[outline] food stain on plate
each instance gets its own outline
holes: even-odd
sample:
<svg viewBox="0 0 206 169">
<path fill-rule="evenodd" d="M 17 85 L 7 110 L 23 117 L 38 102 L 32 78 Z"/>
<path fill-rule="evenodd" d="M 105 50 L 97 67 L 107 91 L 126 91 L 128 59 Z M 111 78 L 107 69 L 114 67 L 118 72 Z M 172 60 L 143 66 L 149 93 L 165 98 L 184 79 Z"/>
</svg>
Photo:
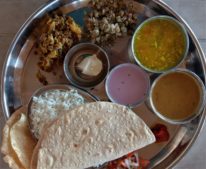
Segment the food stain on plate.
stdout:
<svg viewBox="0 0 206 169">
<path fill-rule="evenodd" d="M 148 74 L 143 70 L 141 68 L 134 64 L 126 63 L 127 64 L 123 64 L 119 65 L 112 70 L 108 76 L 106 82 L 106 91 L 108 96 L 112 102 L 118 103 L 123 105 L 127 105 L 133 107 L 134 105 L 134 107 L 141 103 L 147 96 L 150 85 L 150 82 Z"/>
<path fill-rule="evenodd" d="M 184 30 L 180 23 L 174 19 L 164 16 L 160 16 L 158 17 L 154 17 L 147 20 L 139 27 L 134 35 L 133 40 L 133 51 L 135 59 L 139 64 L 147 70 L 153 72 L 160 72 L 165 71 L 177 66 L 183 59 L 187 52 L 188 46 L 187 48 L 188 42 L 187 34 Z"/>
</svg>

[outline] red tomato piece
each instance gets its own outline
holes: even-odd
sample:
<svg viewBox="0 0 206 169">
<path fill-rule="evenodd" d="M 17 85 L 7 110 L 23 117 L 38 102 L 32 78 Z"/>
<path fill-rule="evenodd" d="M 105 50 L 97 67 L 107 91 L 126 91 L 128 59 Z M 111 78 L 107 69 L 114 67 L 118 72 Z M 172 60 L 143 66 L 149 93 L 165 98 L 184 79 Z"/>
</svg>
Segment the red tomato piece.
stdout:
<svg viewBox="0 0 206 169">
<path fill-rule="evenodd" d="M 156 142 L 158 143 L 168 141 L 170 136 L 166 126 L 162 124 L 156 124 L 155 126 L 151 128 L 152 131 L 156 138 Z"/>
</svg>

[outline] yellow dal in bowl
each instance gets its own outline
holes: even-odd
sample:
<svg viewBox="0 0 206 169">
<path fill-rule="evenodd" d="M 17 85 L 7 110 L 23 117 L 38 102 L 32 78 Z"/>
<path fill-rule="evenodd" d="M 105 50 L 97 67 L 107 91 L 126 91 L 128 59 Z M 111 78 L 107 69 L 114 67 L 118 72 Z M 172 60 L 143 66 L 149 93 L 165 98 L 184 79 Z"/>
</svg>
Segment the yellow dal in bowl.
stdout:
<svg viewBox="0 0 206 169">
<path fill-rule="evenodd" d="M 142 65 L 148 69 L 156 71 L 162 71 L 167 70 L 174 67 L 178 65 L 183 58 L 186 51 L 186 46 L 187 44 L 184 32 L 183 31 L 181 26 L 176 23 L 172 20 L 168 19 L 157 18 L 155 19 L 147 22 L 136 32 L 135 36 L 133 49 L 136 56 L 135 56 L 139 61 Z"/>
</svg>

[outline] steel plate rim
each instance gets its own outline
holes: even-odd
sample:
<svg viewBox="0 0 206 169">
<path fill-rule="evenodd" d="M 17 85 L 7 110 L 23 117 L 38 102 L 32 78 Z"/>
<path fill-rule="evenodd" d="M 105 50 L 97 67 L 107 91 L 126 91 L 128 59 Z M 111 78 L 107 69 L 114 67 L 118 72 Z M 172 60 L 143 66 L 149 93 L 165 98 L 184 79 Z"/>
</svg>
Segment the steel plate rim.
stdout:
<svg viewBox="0 0 206 169">
<path fill-rule="evenodd" d="M 56 2 L 60 0 L 52 0 L 54 1 L 50 1 L 42 5 L 33 12 L 27 19 L 24 23 L 19 29 L 15 35 L 10 45 L 6 54 L 6 58 L 5 58 L 1 75 L 1 104 L 3 111 L 4 119 L 7 120 L 8 118 L 8 107 L 5 106 L 5 95 L 6 95 L 5 91 L 6 87 L 4 82 L 5 82 L 6 77 L 6 73 L 8 69 L 8 65 L 10 58 L 11 60 L 10 54 L 13 50 L 18 41 L 18 40 L 22 33 L 28 26 L 30 24 L 31 24 L 33 17 L 34 19 L 36 15 L 47 8 L 47 6 L 49 6 L 56 3 Z"/>
<path fill-rule="evenodd" d="M 9 119 L 8 118 L 7 116 L 9 111 L 8 112 L 8 107 L 6 107 L 5 102 L 6 93 L 5 92 L 6 87 L 4 81 L 5 83 L 6 76 L 5 76 L 8 69 L 8 61 L 11 60 L 10 54 L 14 48 L 14 47 L 17 43 L 18 39 L 26 28 L 31 23 L 32 19 L 42 11 L 52 4 L 54 4 L 61 0 L 52 0 L 54 1 L 49 1 L 41 6 L 36 10 L 34 12 L 25 22 L 20 28 L 19 30 L 14 37 L 12 42 L 7 52 L 5 60 L 3 65 L 1 81 L 1 102 L 3 113 L 5 120 Z M 186 28 L 195 45 L 197 50 L 200 55 L 201 64 L 205 67 L 206 67 L 206 61 L 204 58 L 205 56 L 203 51 L 197 39 L 197 38 L 192 30 L 185 20 L 176 12 L 164 2 L 161 0 L 150 0 L 152 1 L 156 4 L 166 9 L 179 20 L 181 21 L 183 25 L 185 25 Z M 196 131 L 186 147 L 178 156 L 174 161 L 167 166 L 167 168 L 171 168 L 175 166 L 186 154 L 190 149 L 195 142 L 204 125 L 205 121 L 206 112 L 205 108 L 204 108 L 200 118 L 199 126 L 198 124 Z M 206 69 L 203 69 L 204 75 L 205 80 L 206 78 Z"/>
</svg>

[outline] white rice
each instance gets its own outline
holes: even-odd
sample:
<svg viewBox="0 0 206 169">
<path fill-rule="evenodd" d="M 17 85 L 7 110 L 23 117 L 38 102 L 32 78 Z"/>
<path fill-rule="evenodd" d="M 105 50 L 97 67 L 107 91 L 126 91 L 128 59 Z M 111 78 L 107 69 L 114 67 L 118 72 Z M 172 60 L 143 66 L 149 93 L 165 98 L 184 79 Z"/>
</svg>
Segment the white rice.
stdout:
<svg viewBox="0 0 206 169">
<path fill-rule="evenodd" d="M 59 90 L 55 89 L 57 90 L 52 90 L 48 91 L 37 97 L 33 97 L 33 102 L 31 106 L 31 114 L 30 114 L 32 129 L 33 134 L 34 132 L 35 137 L 39 138 L 42 132 L 44 126 L 55 119 L 61 114 L 62 114 L 78 105 L 84 104 L 84 98 L 80 95 L 78 94 L 77 90 L 72 90 L 68 91 L 64 90 Z"/>
</svg>

